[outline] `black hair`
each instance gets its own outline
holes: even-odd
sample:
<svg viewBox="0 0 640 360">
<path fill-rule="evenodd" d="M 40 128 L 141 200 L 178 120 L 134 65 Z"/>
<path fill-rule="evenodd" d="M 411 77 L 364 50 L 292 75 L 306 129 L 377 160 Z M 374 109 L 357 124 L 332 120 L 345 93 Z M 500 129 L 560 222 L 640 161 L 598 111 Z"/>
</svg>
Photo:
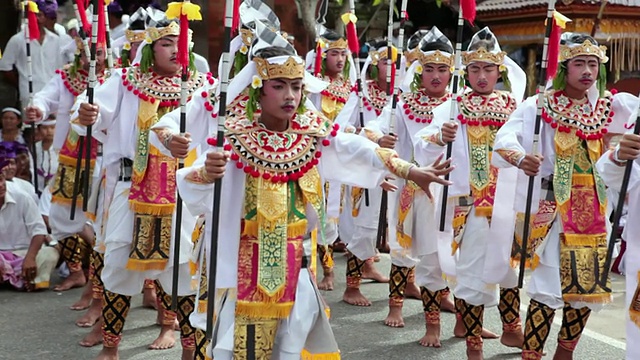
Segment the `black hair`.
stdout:
<svg viewBox="0 0 640 360">
<path fill-rule="evenodd" d="M 588 40 L 589 41 L 594 45 L 598 45 L 597 41 L 592 37 L 588 35 L 576 33 L 577 34 L 573 34 L 567 39 L 561 39 L 561 45 L 565 45 L 568 43 L 566 42 L 577 44 L 581 44 Z"/>
<path fill-rule="evenodd" d="M 293 56 L 295 55 L 290 49 L 279 47 L 272 46 L 272 47 L 265 48 L 258 50 L 254 57 L 265 59 L 278 56 Z"/>
<path fill-rule="evenodd" d="M 439 51 L 444 52 L 451 54 L 455 53 L 454 52 L 453 48 L 448 44 L 447 43 L 439 42 L 430 42 L 422 45 L 420 49 L 423 52 L 439 50 Z"/>
<path fill-rule="evenodd" d="M 468 51 L 475 51 L 481 48 L 485 48 L 486 50 L 490 52 L 494 50 L 495 48 L 495 40 L 483 39 L 481 39 L 474 43 L 469 46 Z"/>
<path fill-rule="evenodd" d="M 144 30 L 145 30 L 145 23 L 144 19 L 138 19 L 129 24 L 129 30 L 139 31 Z"/>
<path fill-rule="evenodd" d="M 331 30 L 327 30 L 321 37 L 327 40 L 332 41 L 336 41 L 341 39 L 345 39 L 346 38 Z"/>
</svg>

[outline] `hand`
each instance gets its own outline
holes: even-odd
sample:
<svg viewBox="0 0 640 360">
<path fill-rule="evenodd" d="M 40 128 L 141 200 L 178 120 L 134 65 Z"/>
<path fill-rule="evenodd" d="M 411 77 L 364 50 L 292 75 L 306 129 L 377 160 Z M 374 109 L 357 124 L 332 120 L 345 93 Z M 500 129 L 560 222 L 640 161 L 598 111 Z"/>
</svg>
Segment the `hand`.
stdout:
<svg viewBox="0 0 640 360">
<path fill-rule="evenodd" d="M 540 168 L 543 158 L 541 155 L 535 155 L 527 154 L 522 160 L 519 165 L 519 168 L 522 169 L 527 176 L 537 176 L 540 170 Z"/>
<path fill-rule="evenodd" d="M 398 187 L 391 182 L 392 181 L 396 179 L 392 177 L 388 177 L 384 179 L 384 180 L 380 185 L 383 190 L 390 192 L 394 192 L 398 190 Z"/>
<path fill-rule="evenodd" d="M 430 166 L 424 167 L 414 167 L 410 169 L 408 179 L 409 180 L 414 182 L 423 189 L 428 198 L 432 200 L 432 195 L 429 188 L 430 184 L 433 182 L 444 185 L 451 185 L 451 182 L 440 177 L 449 173 L 455 168 L 451 164 L 451 158 L 443 162 L 442 159 L 445 154 L 441 154 Z"/>
<path fill-rule="evenodd" d="M 447 143 L 455 141 L 458 127 L 458 124 L 453 122 L 447 122 L 442 125 L 441 132 L 441 138 L 442 142 Z"/>
<path fill-rule="evenodd" d="M 43 117 L 43 113 L 38 107 L 32 106 L 28 106 L 25 110 L 25 123 L 32 123 L 38 121 L 40 121 Z"/>
<path fill-rule="evenodd" d="M 622 138 L 619 143 L 619 149 L 617 155 L 618 159 L 624 161 L 629 160 L 633 160 L 637 159 L 640 155 L 640 135 L 630 134 L 624 134 Z"/>
<path fill-rule="evenodd" d="M 27 256 L 26 258 L 25 256 L 22 266 L 22 275 L 26 283 L 30 283 L 34 280 L 37 275 L 37 267 L 36 263 L 35 258 L 31 257 L 32 256 Z"/>
<path fill-rule="evenodd" d="M 385 135 L 378 139 L 378 145 L 383 148 L 387 148 L 392 149 L 394 148 L 397 141 L 397 136 L 393 135 Z"/>
<path fill-rule="evenodd" d="M 205 170 L 207 177 L 211 180 L 216 180 L 221 178 L 224 176 L 226 165 L 230 158 L 230 154 L 227 150 L 223 152 L 211 152 L 207 153 L 207 158 L 205 162 Z"/>
<path fill-rule="evenodd" d="M 95 104 L 82 103 L 80 107 L 78 113 L 79 115 L 78 119 L 81 125 L 88 126 L 93 125 L 97 120 L 99 110 L 99 106 Z"/>
<path fill-rule="evenodd" d="M 168 149 L 171 153 L 173 157 L 183 159 L 187 157 L 189 150 L 189 146 L 191 142 L 190 135 L 189 133 L 185 133 L 185 136 L 181 136 L 177 134 L 171 135 L 169 139 L 166 144 Z"/>
</svg>

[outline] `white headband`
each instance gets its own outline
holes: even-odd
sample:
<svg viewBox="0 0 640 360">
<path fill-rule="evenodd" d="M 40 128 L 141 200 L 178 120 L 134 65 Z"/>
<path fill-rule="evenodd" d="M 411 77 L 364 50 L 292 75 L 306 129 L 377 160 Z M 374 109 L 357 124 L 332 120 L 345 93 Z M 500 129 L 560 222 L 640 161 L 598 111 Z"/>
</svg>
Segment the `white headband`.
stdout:
<svg viewBox="0 0 640 360">
<path fill-rule="evenodd" d="M 21 112 L 17 109 L 12 107 L 7 107 L 3 109 L 2 108 L 2 113 L 8 112 L 12 112 L 19 116 L 20 117 L 22 116 Z"/>
</svg>

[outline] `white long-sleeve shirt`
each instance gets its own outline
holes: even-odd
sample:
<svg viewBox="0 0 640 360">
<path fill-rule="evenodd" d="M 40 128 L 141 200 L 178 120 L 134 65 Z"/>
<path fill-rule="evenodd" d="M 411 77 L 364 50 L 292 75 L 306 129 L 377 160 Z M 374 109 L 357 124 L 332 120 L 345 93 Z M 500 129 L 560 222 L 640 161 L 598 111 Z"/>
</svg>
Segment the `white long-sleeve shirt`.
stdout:
<svg viewBox="0 0 640 360">
<path fill-rule="evenodd" d="M 31 196 L 21 190 L 14 183 L 8 182 L 6 184 L 7 189 L 4 202 L 0 208 L 0 242 L 0 250 L 22 250 L 28 248 L 33 237 L 37 235 L 48 235 L 47 230 L 36 203 Z"/>
</svg>

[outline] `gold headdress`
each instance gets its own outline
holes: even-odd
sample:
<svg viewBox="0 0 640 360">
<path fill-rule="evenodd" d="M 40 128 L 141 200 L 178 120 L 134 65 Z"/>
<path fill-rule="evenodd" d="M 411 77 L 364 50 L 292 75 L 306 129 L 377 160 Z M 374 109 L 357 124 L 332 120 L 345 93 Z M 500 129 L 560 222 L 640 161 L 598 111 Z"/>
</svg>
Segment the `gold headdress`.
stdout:
<svg viewBox="0 0 640 360">
<path fill-rule="evenodd" d="M 473 62 L 482 62 L 491 63 L 497 65 L 502 65 L 504 61 L 504 57 L 506 54 L 506 52 L 502 51 L 495 53 L 489 52 L 485 47 L 481 47 L 474 51 L 469 51 L 463 52 L 462 57 L 463 64 L 467 65 Z"/>
<path fill-rule="evenodd" d="M 301 79 L 304 77 L 305 69 L 305 65 L 303 61 L 297 62 L 294 56 L 288 56 L 285 62 L 278 61 L 274 61 L 271 59 L 264 59 L 256 57 L 252 58 L 256 65 L 257 74 L 263 81 L 280 78 L 289 79 Z M 280 56 L 272 59 L 282 60 Z"/>
<path fill-rule="evenodd" d="M 446 65 L 450 67 L 454 65 L 454 59 L 453 55 L 445 52 L 441 52 L 439 49 L 434 51 L 430 51 L 425 53 L 418 51 L 417 56 L 417 60 L 419 60 L 421 65 L 425 66 L 427 64 L 439 64 Z"/>
<path fill-rule="evenodd" d="M 560 50 L 559 61 L 562 62 L 572 59 L 576 57 L 585 55 L 588 56 L 595 56 L 599 59 L 601 63 L 605 63 L 608 61 L 608 57 L 606 55 L 607 47 L 602 45 L 593 44 L 590 40 L 585 40 L 582 44 L 564 44 L 560 46 Z"/>
<path fill-rule="evenodd" d="M 388 49 L 386 46 L 376 50 L 371 50 L 369 51 L 369 55 L 371 58 L 371 64 L 375 66 L 377 65 L 379 61 L 388 59 Z M 398 53 L 398 49 L 396 47 L 392 46 L 392 58 L 395 60 L 393 61 L 397 60 Z"/>
<path fill-rule="evenodd" d="M 472 38 L 467 49 L 475 49 L 473 50 L 469 50 L 462 53 L 462 61 L 465 66 L 473 62 L 482 62 L 494 64 L 499 66 L 503 65 L 506 52 L 502 51 L 495 35 L 490 31 L 488 27 L 485 27 L 475 34 Z"/>
</svg>

